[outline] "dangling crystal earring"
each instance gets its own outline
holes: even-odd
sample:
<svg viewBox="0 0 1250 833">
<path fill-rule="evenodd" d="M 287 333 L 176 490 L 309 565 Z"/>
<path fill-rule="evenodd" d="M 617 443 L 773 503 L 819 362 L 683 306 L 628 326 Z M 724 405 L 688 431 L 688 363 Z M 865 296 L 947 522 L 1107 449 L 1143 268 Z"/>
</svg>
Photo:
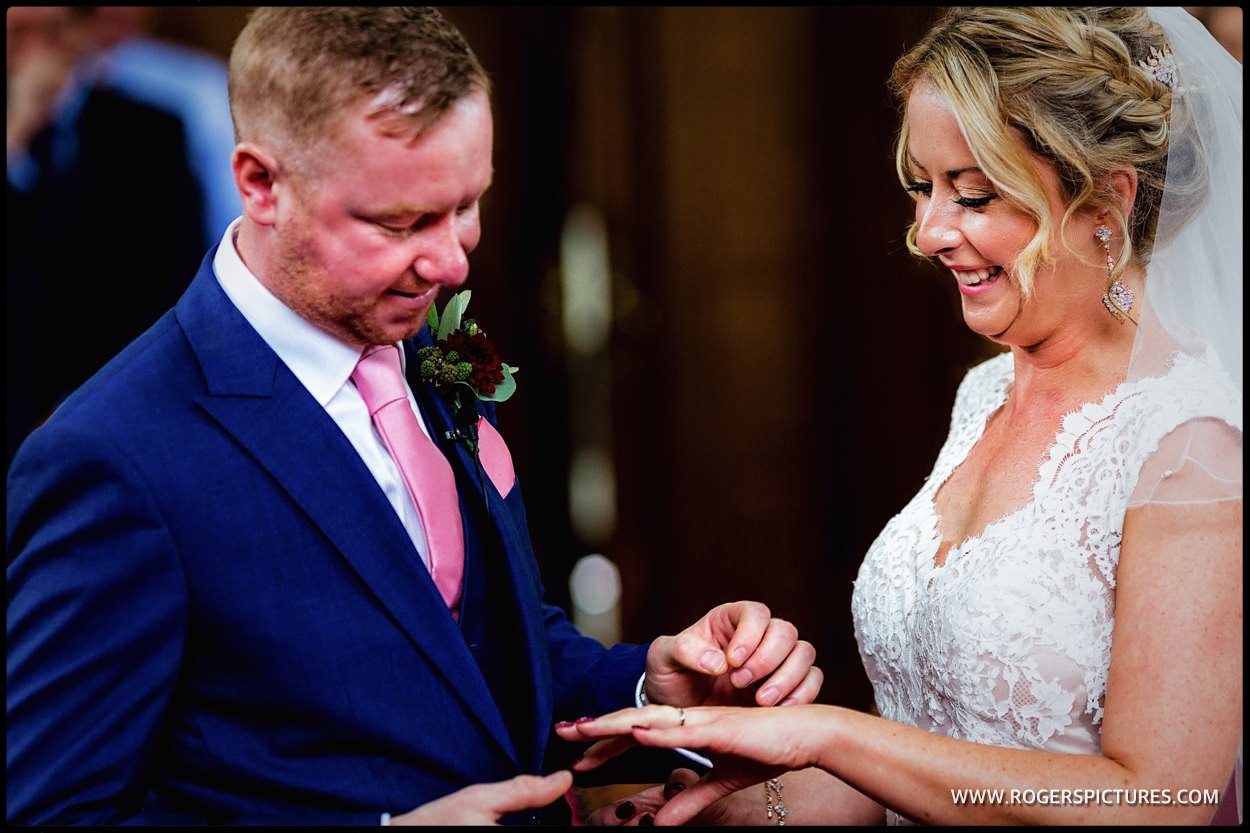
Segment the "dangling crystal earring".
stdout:
<svg viewBox="0 0 1250 833">
<path fill-rule="evenodd" d="M 1113 316 L 1122 323 L 1126 320 L 1130 320 L 1128 314 L 1132 308 L 1134 298 L 1132 290 L 1119 280 L 1112 277 L 1114 266 L 1114 259 L 1110 251 L 1109 242 L 1113 232 L 1111 228 L 1104 224 L 1099 224 L 1095 230 L 1095 236 L 1101 241 L 1105 251 L 1108 271 L 1108 286 L 1102 300 L 1105 307 Z"/>
</svg>

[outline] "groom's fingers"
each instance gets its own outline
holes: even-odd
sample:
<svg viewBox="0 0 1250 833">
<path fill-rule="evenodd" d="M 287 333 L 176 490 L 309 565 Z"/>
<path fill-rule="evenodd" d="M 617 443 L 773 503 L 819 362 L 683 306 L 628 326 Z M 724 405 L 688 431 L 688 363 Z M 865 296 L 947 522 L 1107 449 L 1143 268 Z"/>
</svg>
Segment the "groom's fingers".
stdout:
<svg viewBox="0 0 1250 833">
<path fill-rule="evenodd" d="M 774 621 L 767 606 L 758 602 L 740 601 L 720 605 L 708 613 L 710 631 L 719 642 L 723 633 L 728 639 L 715 647 L 722 651 L 731 669 L 740 669 L 758 650 Z"/>
<path fill-rule="evenodd" d="M 724 648 L 711 642 L 691 629 L 680 633 L 673 637 L 656 639 L 653 644 L 662 650 L 667 648 L 667 658 L 664 664 L 672 667 L 662 670 L 675 671 L 693 670 L 703 674 L 713 675 L 725 673 L 729 669 Z"/>
<path fill-rule="evenodd" d="M 544 776 L 522 775 L 502 782 L 476 785 L 466 789 L 479 791 L 494 813 L 498 816 L 521 810 L 543 807 L 557 800 L 571 789 L 573 782 L 572 773 L 567 770 L 560 770 Z"/>
<path fill-rule="evenodd" d="M 393 826 L 436 826 L 497 824 L 501 817 L 511 812 L 545 807 L 558 799 L 572 788 L 573 780 L 572 773 L 566 769 L 545 776 L 523 775 L 499 782 L 474 784 L 422 805 L 407 813 L 392 818 L 388 823 Z"/>
<path fill-rule="evenodd" d="M 722 674 L 739 668 L 757 651 L 770 626 L 770 612 L 766 606 L 757 602 L 742 601 L 719 605 L 711 610 L 700 621 L 673 637 L 656 639 L 656 645 L 666 650 L 670 661 L 679 669 L 688 669 L 710 675 Z"/>
<path fill-rule="evenodd" d="M 769 705 L 788 706 L 809 704 L 815 702 L 823 683 L 824 676 L 822 670 L 813 665 L 808 670 L 802 682 L 779 700 L 774 703 L 767 704 L 761 703 L 761 705 Z"/>
<path fill-rule="evenodd" d="M 784 642 L 779 646 L 765 644 L 761 646 L 761 655 L 752 657 L 740 672 L 751 675 L 745 683 L 731 675 L 731 679 L 738 687 L 758 681 L 759 687 L 755 694 L 756 703 L 765 706 L 813 702 L 818 694 L 823 680 L 823 673 L 814 664 L 816 653 L 814 646 L 808 641 L 795 638 L 780 662 L 776 658 L 777 654 L 786 649 Z M 787 641 L 790 633 L 798 634 L 790 625 L 787 629 Z"/>
<path fill-rule="evenodd" d="M 748 654 L 735 665 L 740 666 L 730 673 L 730 680 L 736 688 L 744 688 L 760 681 L 789 664 L 782 682 L 787 692 L 797 686 L 815 658 L 814 649 L 810 651 L 803 649 L 795 653 L 799 643 L 797 628 L 790 622 L 775 617 L 769 619 L 763 632 L 751 643 Z"/>
<path fill-rule="evenodd" d="M 734 687 L 741 689 L 758 685 L 755 698 L 759 705 L 814 703 L 823 682 L 823 672 L 814 666 L 816 654 L 814 646 L 808 641 L 799 639 L 798 630 L 791 622 L 770 615 L 767 607 L 757 602 L 738 602 L 720 606 L 710 613 L 713 633 L 723 633 L 732 626 L 731 636 L 725 650 L 730 668 L 729 679 Z M 677 647 L 688 653 L 693 651 L 690 645 Z"/>
</svg>

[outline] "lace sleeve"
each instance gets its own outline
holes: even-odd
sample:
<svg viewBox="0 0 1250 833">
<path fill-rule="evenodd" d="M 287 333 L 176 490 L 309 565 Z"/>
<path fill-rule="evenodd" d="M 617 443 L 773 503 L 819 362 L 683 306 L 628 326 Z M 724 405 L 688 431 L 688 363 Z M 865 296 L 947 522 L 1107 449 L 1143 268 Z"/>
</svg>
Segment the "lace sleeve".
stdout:
<svg viewBox="0 0 1250 833">
<path fill-rule="evenodd" d="M 1200 504 L 1242 499 L 1243 436 L 1241 431 L 1216 418 L 1196 418 L 1184 422 L 1164 437 L 1155 451 L 1145 462 L 1128 506 L 1131 510 L 1150 503 L 1173 504 Z"/>
</svg>

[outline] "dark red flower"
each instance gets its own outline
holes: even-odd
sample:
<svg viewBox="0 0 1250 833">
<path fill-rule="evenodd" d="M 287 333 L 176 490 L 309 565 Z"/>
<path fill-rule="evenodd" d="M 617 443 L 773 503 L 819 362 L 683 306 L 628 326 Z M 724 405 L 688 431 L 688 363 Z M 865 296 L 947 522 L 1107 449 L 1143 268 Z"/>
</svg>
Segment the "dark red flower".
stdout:
<svg viewBox="0 0 1250 833">
<path fill-rule="evenodd" d="M 481 330 L 471 336 L 462 330 L 453 330 L 440 345 L 444 350 L 454 350 L 458 355 L 458 361 L 468 361 L 474 368 L 467 382 L 478 394 L 489 396 L 494 393 L 496 385 L 504 380 L 502 362 L 494 347 Z"/>
</svg>

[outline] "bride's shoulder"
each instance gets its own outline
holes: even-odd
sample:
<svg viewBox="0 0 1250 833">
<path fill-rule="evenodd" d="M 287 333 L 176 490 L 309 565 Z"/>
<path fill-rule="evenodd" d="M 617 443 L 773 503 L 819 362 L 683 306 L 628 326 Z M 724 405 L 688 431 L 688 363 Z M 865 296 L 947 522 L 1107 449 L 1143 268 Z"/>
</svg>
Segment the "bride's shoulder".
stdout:
<svg viewBox="0 0 1250 833">
<path fill-rule="evenodd" d="M 1133 386 L 1135 404 L 1138 410 L 1161 416 L 1167 413 L 1182 420 L 1210 417 L 1221 419 L 1238 430 L 1242 430 L 1242 394 L 1223 368 L 1211 354 L 1196 354 L 1177 352 L 1173 356 L 1166 373 L 1140 382 Z"/>
</svg>

